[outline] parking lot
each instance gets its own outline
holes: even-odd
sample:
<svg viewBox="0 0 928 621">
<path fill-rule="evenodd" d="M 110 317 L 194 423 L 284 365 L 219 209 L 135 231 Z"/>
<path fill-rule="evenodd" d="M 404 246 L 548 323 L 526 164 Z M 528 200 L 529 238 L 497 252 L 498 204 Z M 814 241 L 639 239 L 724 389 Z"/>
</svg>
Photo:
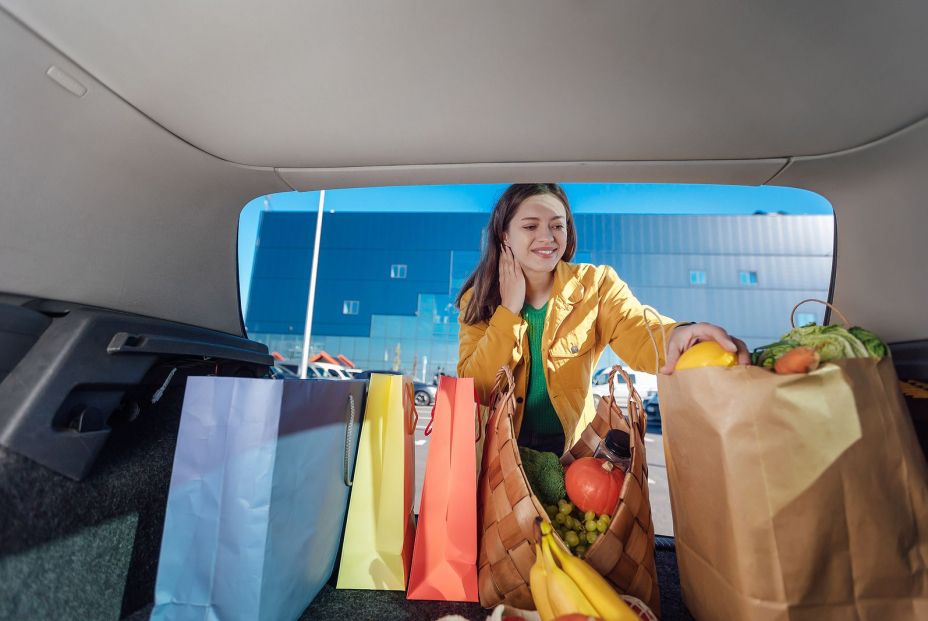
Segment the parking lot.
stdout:
<svg viewBox="0 0 928 621">
<path fill-rule="evenodd" d="M 645 439 L 648 462 L 649 489 L 652 508 L 652 516 L 656 534 L 673 536 L 673 530 L 669 494 L 663 448 L 662 437 L 659 433 L 648 432 Z M 431 419 L 431 406 L 416 407 L 419 417 L 415 438 L 416 459 L 415 468 L 416 486 L 415 511 L 418 512 L 425 472 L 429 443 L 424 431 Z"/>
</svg>

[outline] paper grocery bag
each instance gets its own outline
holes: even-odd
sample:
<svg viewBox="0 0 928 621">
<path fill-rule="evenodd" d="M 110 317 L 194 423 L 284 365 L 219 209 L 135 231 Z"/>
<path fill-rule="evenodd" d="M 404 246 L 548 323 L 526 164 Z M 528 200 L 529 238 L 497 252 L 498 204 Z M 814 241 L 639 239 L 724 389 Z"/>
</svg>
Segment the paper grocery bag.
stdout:
<svg viewBox="0 0 928 621">
<path fill-rule="evenodd" d="M 422 492 L 407 599 L 478 602 L 477 581 L 477 478 L 474 445 L 479 432 L 479 412 L 473 379 L 441 376 L 439 383 L 432 419 L 426 431 L 430 443 Z"/>
<path fill-rule="evenodd" d="M 400 375 L 372 374 L 364 417 L 339 569 L 337 589 L 406 590 L 415 531 L 413 508 L 414 492 L 414 434 L 418 418 L 415 409 L 411 379 Z"/>
<path fill-rule="evenodd" d="M 151 620 L 297 620 L 333 572 L 347 508 L 365 386 L 364 381 L 282 380 L 218 377 L 191 377 L 187 382 L 167 504 Z"/>
<path fill-rule="evenodd" d="M 809 374 L 779 375 L 758 367 L 692 369 L 658 377 L 666 458 L 682 592 L 687 607 L 698 620 L 807 621 L 853 620 L 872 621 L 928 619 L 928 503 L 926 465 L 904 405 L 891 359 L 860 358 L 826 364 Z"/>
</svg>

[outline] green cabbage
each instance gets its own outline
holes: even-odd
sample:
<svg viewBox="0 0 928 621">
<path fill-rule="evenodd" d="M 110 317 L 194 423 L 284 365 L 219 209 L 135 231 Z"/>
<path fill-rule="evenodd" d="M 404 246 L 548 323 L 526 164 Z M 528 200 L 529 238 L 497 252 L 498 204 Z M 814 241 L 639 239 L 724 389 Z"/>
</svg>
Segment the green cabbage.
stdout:
<svg viewBox="0 0 928 621">
<path fill-rule="evenodd" d="M 886 357 L 889 353 L 888 347 L 881 339 L 871 332 L 863 328 L 854 326 L 848 331 L 861 341 L 865 346 L 872 357 L 879 358 Z"/>
<path fill-rule="evenodd" d="M 796 341 L 801 345 L 814 348 L 819 352 L 822 362 L 841 359 L 861 357 L 869 357 L 870 353 L 863 343 L 840 325 L 819 326 L 815 324 L 792 329 L 785 337 Z"/>
<path fill-rule="evenodd" d="M 752 355 L 752 364 L 771 369 L 777 360 L 788 351 L 799 346 L 811 347 L 819 353 L 822 362 L 851 358 L 859 358 L 868 357 L 881 358 L 888 355 L 888 349 L 884 343 L 872 333 L 862 328 L 854 327 L 848 330 L 838 325 L 820 326 L 813 323 L 793 329 L 782 336 L 780 341 L 755 349 Z"/>
</svg>

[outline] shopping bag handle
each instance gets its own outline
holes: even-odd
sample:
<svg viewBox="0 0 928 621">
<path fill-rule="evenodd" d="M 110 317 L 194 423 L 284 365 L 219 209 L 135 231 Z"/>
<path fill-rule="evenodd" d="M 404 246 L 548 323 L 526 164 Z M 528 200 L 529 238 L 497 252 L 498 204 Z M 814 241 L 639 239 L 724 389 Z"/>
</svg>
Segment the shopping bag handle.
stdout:
<svg viewBox="0 0 928 621">
<path fill-rule="evenodd" d="M 474 392 L 474 398 L 477 407 L 475 421 L 475 444 L 479 442 L 482 437 L 482 428 L 480 414 L 481 403 L 479 393 L 475 387 Z M 435 416 L 438 397 L 436 395 L 436 402 L 433 406 L 430 420 L 424 431 L 424 436 L 429 436 L 432 432 L 432 426 Z"/>
<path fill-rule="evenodd" d="M 353 486 L 353 481 L 350 477 L 349 473 L 350 469 L 351 441 L 351 433 L 354 425 L 355 411 L 355 403 L 353 394 L 349 394 L 348 397 L 349 402 L 348 413 L 346 428 L 345 442 L 344 463 L 344 481 L 347 487 Z"/>
<path fill-rule="evenodd" d="M 830 310 L 835 312 L 844 323 L 846 328 L 851 327 L 851 323 L 841 311 L 827 301 L 815 298 L 809 298 L 798 302 L 793 308 L 790 317 L 791 328 L 796 328 L 795 319 L 795 315 L 798 308 L 803 304 L 810 302 L 816 302 L 824 305 Z"/>
<path fill-rule="evenodd" d="M 659 350 L 652 326 L 647 321 L 648 315 L 651 314 L 656 318 L 660 328 L 662 338 L 665 361 L 667 360 L 667 340 L 666 329 L 661 316 L 653 307 L 647 306 L 643 306 L 643 317 L 645 321 L 645 325 L 655 353 L 655 376 L 659 374 L 660 364 L 660 355 Z"/>
<path fill-rule="evenodd" d="M 438 382 L 438 390 L 436 391 L 436 395 L 435 402 L 432 409 L 431 414 L 430 420 L 424 431 L 424 436 L 429 436 L 432 432 L 432 426 L 435 416 L 438 398 L 444 378 L 443 376 L 440 376 Z"/>
<path fill-rule="evenodd" d="M 437 403 L 437 395 L 436 397 L 436 404 L 434 404 L 431 413 L 431 418 L 424 431 L 424 436 L 429 436 L 432 432 L 432 426 L 435 416 L 436 409 Z"/>
<path fill-rule="evenodd" d="M 408 397 L 408 402 L 410 405 L 409 410 L 407 413 L 409 420 L 410 426 L 407 433 L 412 434 L 414 433 L 419 419 L 418 413 L 415 406 L 415 400 L 413 387 L 411 382 L 407 383 L 404 381 L 405 386 Z"/>
<path fill-rule="evenodd" d="M 483 436 L 483 426 L 481 423 L 481 411 L 482 405 L 480 399 L 479 393 L 475 387 L 474 392 L 474 397 L 476 405 L 476 412 L 475 423 L 476 427 L 475 436 L 475 444 L 479 443 Z"/>
</svg>

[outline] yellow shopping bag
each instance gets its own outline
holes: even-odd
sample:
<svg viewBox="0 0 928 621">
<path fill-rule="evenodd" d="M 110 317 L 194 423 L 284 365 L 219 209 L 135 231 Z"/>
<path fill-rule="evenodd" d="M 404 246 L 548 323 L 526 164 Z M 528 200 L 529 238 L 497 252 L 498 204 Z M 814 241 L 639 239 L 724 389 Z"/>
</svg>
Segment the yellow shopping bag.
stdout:
<svg viewBox="0 0 928 621">
<path fill-rule="evenodd" d="M 418 418 L 414 405 L 412 384 L 409 378 L 397 375 L 372 374 L 362 427 L 337 583 L 338 589 L 405 590 L 409 574 L 415 530 L 413 510 L 414 486 L 414 435 Z"/>
</svg>

